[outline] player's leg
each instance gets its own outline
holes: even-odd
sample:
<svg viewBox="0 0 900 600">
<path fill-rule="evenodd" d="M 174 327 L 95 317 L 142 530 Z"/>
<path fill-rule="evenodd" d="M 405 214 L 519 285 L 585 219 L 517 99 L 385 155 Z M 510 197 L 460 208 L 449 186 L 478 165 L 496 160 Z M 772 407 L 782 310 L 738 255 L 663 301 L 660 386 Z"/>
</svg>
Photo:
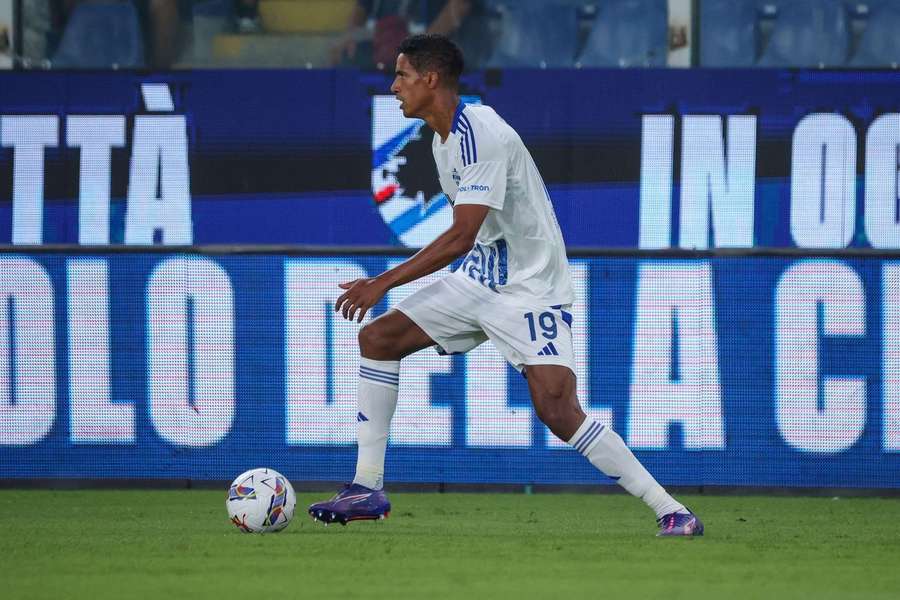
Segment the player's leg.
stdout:
<svg viewBox="0 0 900 600">
<path fill-rule="evenodd" d="M 358 337 L 361 355 L 358 394 L 358 451 L 356 471 L 353 483 L 375 490 L 382 490 L 385 457 L 390 424 L 396 407 L 399 388 L 400 360 L 412 353 L 434 345 L 434 341 L 408 316 L 397 310 L 392 310 L 362 327 Z"/>
<path fill-rule="evenodd" d="M 527 305 L 511 308 L 499 302 L 482 310 L 480 322 L 497 348 L 513 366 L 525 372 L 536 413 L 555 435 L 577 449 L 596 467 L 632 494 L 640 498 L 656 512 L 658 519 L 663 519 L 661 533 L 665 535 L 702 534 L 702 524 L 662 488 L 629 450 L 620 436 L 605 425 L 586 417 L 577 399 L 571 326 L 573 317 L 567 306 L 531 307 Z"/>
<path fill-rule="evenodd" d="M 356 471 L 353 481 L 329 500 L 311 505 L 308 512 L 312 517 L 325 523 L 334 522 L 346 523 L 355 520 L 385 518 L 390 512 L 390 503 L 383 489 L 384 466 L 390 423 L 396 407 L 399 387 L 400 359 L 435 343 L 414 321 L 400 311 L 391 310 L 361 328 L 358 337 L 361 355 L 358 391 L 357 435 L 358 449 Z"/>
<path fill-rule="evenodd" d="M 538 416 L 556 436 L 570 444 L 583 455 L 597 468 L 633 495 L 644 501 L 656 514 L 663 535 L 693 535 L 702 534 L 702 523 L 680 503 L 669 495 L 636 458 L 618 434 L 609 427 L 587 417 L 581 409 L 576 394 L 576 377 L 570 368 L 554 364 L 533 364 L 525 366 L 531 396 Z M 561 355 L 565 355 L 565 343 L 557 343 Z"/>
<path fill-rule="evenodd" d="M 478 345 L 487 339 L 477 324 L 466 316 L 466 309 L 473 301 L 460 288 L 441 279 L 414 293 L 398 304 L 397 308 L 374 320 L 360 330 L 359 341 L 361 354 L 357 420 L 358 428 L 358 452 L 357 469 L 353 482 L 329 500 L 311 505 L 308 513 L 324 523 L 383 518 L 390 511 L 390 504 L 383 489 L 384 466 L 390 423 L 396 407 L 399 388 L 400 360 L 408 355 L 437 343 L 442 350 L 449 353 L 464 352 Z"/>
<path fill-rule="evenodd" d="M 586 416 L 577 398 L 576 391 L 576 378 L 570 369 L 564 366 L 546 364 L 548 365 L 526 365 L 524 368 L 531 397 L 537 416 L 556 436 L 564 441 L 568 441 L 575 433 L 584 421 Z"/>
</svg>

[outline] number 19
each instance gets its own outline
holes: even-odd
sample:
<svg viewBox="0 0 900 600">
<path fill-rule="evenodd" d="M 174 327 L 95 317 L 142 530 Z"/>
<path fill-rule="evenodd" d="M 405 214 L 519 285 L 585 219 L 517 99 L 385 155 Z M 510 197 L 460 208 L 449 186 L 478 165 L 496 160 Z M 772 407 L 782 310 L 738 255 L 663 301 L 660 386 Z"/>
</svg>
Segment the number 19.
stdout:
<svg viewBox="0 0 900 600">
<path fill-rule="evenodd" d="M 546 339 L 551 340 L 556 338 L 557 334 L 557 325 L 554 314 L 550 312 L 542 312 L 537 319 L 537 323 L 541 329 L 542 336 Z M 531 341 L 537 341 L 534 313 L 524 313 L 524 317 L 528 322 Z"/>
</svg>

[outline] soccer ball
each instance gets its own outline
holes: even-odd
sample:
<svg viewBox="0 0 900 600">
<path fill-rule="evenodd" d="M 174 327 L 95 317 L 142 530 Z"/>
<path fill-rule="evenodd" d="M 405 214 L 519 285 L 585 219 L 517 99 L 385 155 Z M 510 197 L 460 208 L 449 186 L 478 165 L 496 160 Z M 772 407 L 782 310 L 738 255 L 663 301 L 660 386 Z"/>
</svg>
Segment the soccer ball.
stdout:
<svg viewBox="0 0 900 600">
<path fill-rule="evenodd" d="M 285 528 L 293 518 L 296 502 L 295 492 L 287 479 L 275 470 L 264 468 L 259 468 L 246 471 L 237 477 L 229 488 L 226 503 L 228 514 L 235 526 L 245 533 L 261 533 L 276 532 Z"/>
</svg>

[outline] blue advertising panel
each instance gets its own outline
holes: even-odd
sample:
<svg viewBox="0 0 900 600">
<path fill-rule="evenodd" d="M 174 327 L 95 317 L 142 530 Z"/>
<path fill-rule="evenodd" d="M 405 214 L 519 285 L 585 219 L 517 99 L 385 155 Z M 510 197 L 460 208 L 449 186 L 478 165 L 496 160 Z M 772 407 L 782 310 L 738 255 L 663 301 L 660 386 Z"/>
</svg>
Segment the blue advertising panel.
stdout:
<svg viewBox="0 0 900 600">
<path fill-rule="evenodd" d="M 422 246 L 450 221 L 450 207 L 442 200 L 430 151 L 432 134 L 421 121 L 403 118 L 389 92 L 390 75 L 316 69 L 311 71 L 196 71 L 159 74 L 100 72 L 0 73 L 0 244 L 278 244 Z M 543 174 L 569 247 L 682 248 L 746 247 L 900 248 L 897 152 L 900 141 L 900 71 L 877 71 L 585 69 L 486 71 L 465 76 L 462 92 L 493 107 L 520 133 Z"/>
<path fill-rule="evenodd" d="M 0 478 L 169 478 L 227 481 L 248 468 L 267 465 L 298 481 L 348 479 L 354 468 L 358 326 L 332 313 L 339 282 L 377 273 L 403 258 L 398 256 L 99 252 L 10 254 L 0 256 L 0 465 Z M 579 395 L 589 415 L 619 431 L 652 473 L 666 484 L 900 488 L 900 260 L 874 257 L 672 257 L 606 256 L 572 258 L 571 267 L 578 300 L 572 308 Z M 392 426 L 386 476 L 388 482 L 548 483 L 610 483 L 573 450 L 553 437 L 534 416 L 524 380 L 487 343 L 464 355 L 442 356 L 427 349 L 402 361 L 399 405 Z M 380 314 L 427 280 L 393 290 L 375 312 Z"/>
</svg>

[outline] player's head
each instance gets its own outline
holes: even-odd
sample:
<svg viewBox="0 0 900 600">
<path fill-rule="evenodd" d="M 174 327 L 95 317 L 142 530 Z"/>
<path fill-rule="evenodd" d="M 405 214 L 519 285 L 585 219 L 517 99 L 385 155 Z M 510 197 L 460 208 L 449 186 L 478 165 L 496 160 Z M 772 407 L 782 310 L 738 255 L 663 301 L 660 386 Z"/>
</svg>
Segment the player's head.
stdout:
<svg viewBox="0 0 900 600">
<path fill-rule="evenodd" d="M 419 116 L 424 108 L 430 105 L 436 94 L 449 92 L 456 94 L 464 64 L 462 52 L 451 40 L 444 36 L 436 34 L 423 34 L 409 37 L 399 47 L 394 81 L 390 89 L 401 101 L 401 106 L 404 116 L 411 117 Z"/>
</svg>

